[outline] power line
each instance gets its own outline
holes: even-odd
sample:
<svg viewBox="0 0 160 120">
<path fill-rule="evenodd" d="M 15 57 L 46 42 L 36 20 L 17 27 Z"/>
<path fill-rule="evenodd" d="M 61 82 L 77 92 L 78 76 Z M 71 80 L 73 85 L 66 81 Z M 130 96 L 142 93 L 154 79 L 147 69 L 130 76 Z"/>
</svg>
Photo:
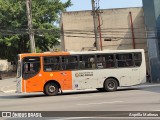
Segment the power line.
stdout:
<svg viewBox="0 0 160 120">
<path fill-rule="evenodd" d="M 119 28 L 107 29 L 109 28 L 105 29 L 102 29 L 101 31 L 103 36 L 109 35 L 110 36 L 114 36 L 112 37 L 116 36 L 129 35 L 131 34 L 131 30 L 128 28 L 122 28 L 124 29 Z M 86 30 L 83 30 L 74 29 L 70 30 L 64 30 L 63 33 L 66 35 L 71 35 L 69 36 L 74 35 L 74 36 L 76 35 L 80 35 L 87 36 L 94 35 L 94 31 L 90 29 Z M 0 35 L 5 35 L 3 34 L 12 35 L 20 35 L 18 34 L 22 35 L 24 34 L 24 35 L 29 33 L 29 29 L 0 29 Z M 160 30 L 147 30 L 143 28 L 136 28 L 135 27 L 134 32 L 136 35 L 137 36 L 145 35 L 156 36 L 154 35 L 160 32 Z M 62 31 L 57 29 L 31 29 L 34 31 L 35 35 L 43 35 L 43 34 L 45 35 L 46 33 L 50 35 L 60 34 Z"/>
</svg>

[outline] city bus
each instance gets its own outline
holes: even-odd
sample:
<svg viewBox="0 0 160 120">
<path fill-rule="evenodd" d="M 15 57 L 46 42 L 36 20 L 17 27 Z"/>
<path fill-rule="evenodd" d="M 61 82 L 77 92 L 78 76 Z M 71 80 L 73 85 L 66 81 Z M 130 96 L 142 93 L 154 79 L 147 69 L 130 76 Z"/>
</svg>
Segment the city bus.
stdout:
<svg viewBox="0 0 160 120">
<path fill-rule="evenodd" d="M 54 52 L 38 53 L 34 53 L 18 54 L 17 81 L 17 92 L 19 93 L 38 92 L 42 92 L 49 96 L 57 95 L 58 92 L 65 90 L 79 90 L 92 89 L 96 89 L 100 91 L 105 91 L 112 92 L 117 90 L 117 87 L 131 86 L 140 84 L 146 82 L 146 73 L 145 54 L 143 49 L 136 49 L 132 50 L 117 50 L 95 51 L 73 52 Z"/>
</svg>

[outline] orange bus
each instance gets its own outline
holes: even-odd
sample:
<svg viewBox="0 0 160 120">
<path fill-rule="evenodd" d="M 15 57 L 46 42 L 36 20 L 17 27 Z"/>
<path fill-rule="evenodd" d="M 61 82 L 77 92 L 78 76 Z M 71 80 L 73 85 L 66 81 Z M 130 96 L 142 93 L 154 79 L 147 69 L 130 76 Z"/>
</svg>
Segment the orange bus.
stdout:
<svg viewBox="0 0 160 120">
<path fill-rule="evenodd" d="M 96 89 L 102 91 L 115 91 L 118 86 L 130 86 L 135 85 L 146 82 L 146 69 L 144 51 L 145 50 L 138 49 L 134 50 L 120 50 L 98 51 L 74 52 L 59 52 L 37 53 L 33 53 L 19 54 L 18 66 L 17 73 L 17 92 L 43 92 L 47 95 L 56 95 L 59 91 L 68 90 Z"/>
</svg>

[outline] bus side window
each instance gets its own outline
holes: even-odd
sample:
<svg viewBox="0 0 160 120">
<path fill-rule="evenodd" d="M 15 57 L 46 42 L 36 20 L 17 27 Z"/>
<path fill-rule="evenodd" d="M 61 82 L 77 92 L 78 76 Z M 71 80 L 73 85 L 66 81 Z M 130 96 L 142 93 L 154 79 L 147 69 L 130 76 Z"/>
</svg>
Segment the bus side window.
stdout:
<svg viewBox="0 0 160 120">
<path fill-rule="evenodd" d="M 77 56 L 63 56 L 62 59 L 62 69 L 65 70 L 73 70 L 78 69 L 78 60 Z"/>
<path fill-rule="evenodd" d="M 140 53 L 134 53 L 134 62 L 135 66 L 140 67 L 142 62 L 142 54 Z"/>
<path fill-rule="evenodd" d="M 114 56 L 112 55 L 107 55 L 106 58 L 106 68 L 111 68 L 115 66 L 114 61 Z"/>
<path fill-rule="evenodd" d="M 115 66 L 114 59 L 114 55 L 112 54 L 106 54 L 102 55 L 97 55 L 97 65 L 98 69 L 109 68 L 113 68 Z"/>
<path fill-rule="evenodd" d="M 44 71 L 48 72 L 51 71 L 60 70 L 60 61 L 59 57 L 44 57 Z"/>
<path fill-rule="evenodd" d="M 80 69 L 85 69 L 85 60 L 84 62 L 82 56 L 79 56 L 79 65 Z"/>
<path fill-rule="evenodd" d="M 120 67 L 132 67 L 133 65 L 133 63 L 132 54 L 117 54 L 116 56 L 117 66 Z"/>
<path fill-rule="evenodd" d="M 83 55 L 78 58 L 80 58 L 80 62 L 79 65 L 80 63 L 80 68 L 83 69 L 95 69 L 96 68 L 95 64 L 96 66 L 95 61 L 95 56 L 93 55 Z"/>
<path fill-rule="evenodd" d="M 97 55 L 97 68 L 100 69 L 105 68 L 104 65 L 105 67 L 104 57 L 100 55 Z"/>
<path fill-rule="evenodd" d="M 125 59 L 123 54 L 117 54 L 116 56 L 117 66 L 120 67 L 125 67 L 125 60 L 123 59 Z"/>
<path fill-rule="evenodd" d="M 96 58 L 92 57 L 90 59 L 91 68 L 95 69 L 96 67 L 95 63 L 95 59 Z"/>
</svg>

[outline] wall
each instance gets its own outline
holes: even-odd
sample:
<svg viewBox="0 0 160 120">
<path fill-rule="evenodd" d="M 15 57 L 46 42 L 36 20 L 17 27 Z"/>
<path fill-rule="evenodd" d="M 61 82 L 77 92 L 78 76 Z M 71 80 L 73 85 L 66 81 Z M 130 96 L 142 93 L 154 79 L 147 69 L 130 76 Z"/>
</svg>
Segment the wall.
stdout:
<svg viewBox="0 0 160 120">
<path fill-rule="evenodd" d="M 72 51 L 80 51 L 84 48 L 93 47 L 94 41 L 93 36 L 94 38 L 93 31 L 93 18 L 90 11 L 85 11 L 81 12 L 69 12 L 63 13 L 61 18 L 63 26 L 63 28 L 62 28 L 64 36 L 62 36 L 63 40 L 62 38 L 61 46 L 63 46 L 62 49 L 64 52 L 65 50 Z"/>
<path fill-rule="evenodd" d="M 102 10 L 101 17 L 100 16 L 101 21 L 102 37 L 102 41 L 103 49 L 131 49 L 133 48 L 132 41 L 132 36 L 131 32 L 130 21 L 129 12 L 131 11 L 133 16 L 134 32 L 135 32 L 136 42 L 136 48 L 143 48 L 147 51 L 146 43 L 145 36 L 146 38 L 145 29 L 144 18 L 143 13 L 143 9 L 141 8 L 126 8 L 122 9 L 118 9 Z M 62 38 L 62 50 L 65 51 L 65 50 L 72 51 L 77 51 L 93 49 L 94 41 L 95 43 L 93 28 L 94 28 L 93 23 L 93 19 L 92 12 L 90 11 L 81 11 L 77 12 L 66 12 L 62 14 L 61 21 L 61 26 L 63 23 L 63 27 L 62 29 L 63 33 Z M 109 39 L 108 38 L 112 40 L 113 41 L 105 41 L 105 39 Z"/>
<path fill-rule="evenodd" d="M 102 38 L 102 42 L 103 50 L 108 49 L 116 50 L 117 48 L 118 50 L 125 49 L 133 49 L 132 34 L 131 30 L 130 17 L 129 12 L 133 13 L 132 14 L 134 30 L 135 38 L 135 45 L 137 49 L 144 49 L 146 53 L 147 69 L 148 67 L 148 55 L 146 37 L 145 27 L 144 20 L 144 13 L 142 8 L 124 8 L 120 9 L 113 9 L 101 10 L 100 18 L 101 28 Z M 86 50 L 84 51 L 93 50 L 97 50 L 94 46 L 95 41 L 94 34 L 93 18 L 92 11 L 78 11 L 76 12 L 66 12 L 62 13 L 61 18 L 61 28 L 62 32 L 61 37 L 61 47 L 62 51 L 81 51 Z M 107 41 L 105 40 L 109 39 L 112 41 Z M 101 34 L 98 34 L 98 38 L 99 36 Z"/>
<path fill-rule="evenodd" d="M 11 63 L 6 60 L 0 60 L 0 71 L 5 71 L 6 72 L 14 70 L 14 66 L 12 65 L 11 64 Z"/>
</svg>

